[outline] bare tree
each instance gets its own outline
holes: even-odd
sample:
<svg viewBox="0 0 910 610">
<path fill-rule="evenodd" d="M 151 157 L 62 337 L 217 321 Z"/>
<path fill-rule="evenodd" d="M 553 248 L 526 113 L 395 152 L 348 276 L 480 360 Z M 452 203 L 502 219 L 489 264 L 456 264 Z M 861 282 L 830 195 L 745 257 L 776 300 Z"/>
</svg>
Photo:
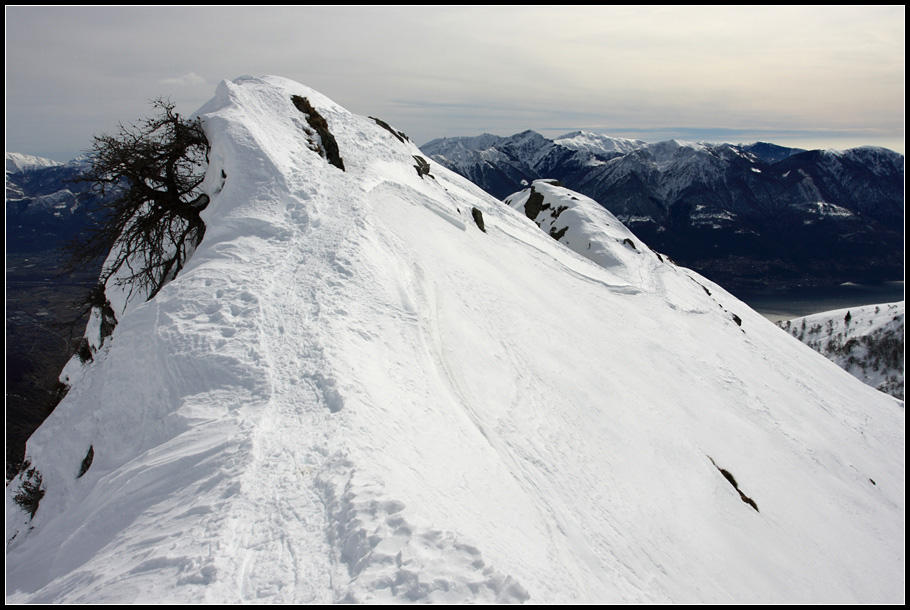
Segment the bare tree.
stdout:
<svg viewBox="0 0 910 610">
<path fill-rule="evenodd" d="M 74 270 L 108 256 L 99 281 L 105 286 L 112 277 L 115 285 L 128 286 L 127 299 L 141 293 L 151 298 L 180 271 L 189 256 L 202 239 L 205 229 L 200 214 L 210 200 L 201 190 L 207 164 L 209 144 L 199 119 L 191 120 L 182 118 L 168 99 L 160 98 L 151 103 L 160 113 L 128 128 L 121 124 L 116 134 L 95 136 L 91 157 L 91 169 L 75 181 L 91 183 L 97 195 L 101 223 L 68 244 L 69 268 Z"/>
</svg>

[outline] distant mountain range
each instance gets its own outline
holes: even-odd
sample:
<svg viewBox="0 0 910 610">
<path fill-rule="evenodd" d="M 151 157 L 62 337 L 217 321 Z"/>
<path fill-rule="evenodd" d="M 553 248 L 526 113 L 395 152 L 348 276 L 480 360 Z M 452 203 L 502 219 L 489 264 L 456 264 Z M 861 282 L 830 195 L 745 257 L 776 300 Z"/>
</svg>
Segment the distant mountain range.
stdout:
<svg viewBox="0 0 910 610">
<path fill-rule="evenodd" d="M 903 402 L 869 387 L 771 323 L 717 283 L 668 259 L 589 197 L 548 181 L 534 181 L 506 203 L 435 162 L 384 121 L 353 114 L 306 85 L 273 76 L 244 76 L 221 84 L 197 112 L 209 145 L 204 236 L 178 274 L 147 300 L 113 276 L 101 286 L 85 335 L 89 351 L 70 358 L 59 378 L 70 389 L 27 441 L 24 458 L 6 489 L 6 599 L 9 604 L 491 604 L 901 604 L 905 597 L 905 411 Z"/>
<path fill-rule="evenodd" d="M 862 147 L 844 151 L 795 149 L 762 142 L 747 145 L 692 143 L 673 140 L 653 144 L 577 131 L 552 140 L 531 130 L 508 137 L 490 135 L 432 140 L 420 149 L 432 159 L 464 176 L 501 200 L 539 179 L 552 179 L 599 202 L 645 242 L 679 262 L 730 288 L 835 284 L 847 281 L 873 281 L 903 278 L 904 155 L 879 147 Z"/>
<path fill-rule="evenodd" d="M 95 197 L 90 191 L 90 185 L 72 182 L 88 168 L 87 159 L 79 158 L 64 164 L 37 157 L 15 153 L 6 153 L 6 229 L 7 250 L 17 252 L 36 252 L 57 248 L 86 228 L 98 222 L 88 210 Z"/>
<path fill-rule="evenodd" d="M 55 161 L 35 156 L 18 153 L 14 153 L 6 152 L 5 167 L 7 173 L 17 173 L 28 172 L 37 169 L 64 165 Z"/>
</svg>

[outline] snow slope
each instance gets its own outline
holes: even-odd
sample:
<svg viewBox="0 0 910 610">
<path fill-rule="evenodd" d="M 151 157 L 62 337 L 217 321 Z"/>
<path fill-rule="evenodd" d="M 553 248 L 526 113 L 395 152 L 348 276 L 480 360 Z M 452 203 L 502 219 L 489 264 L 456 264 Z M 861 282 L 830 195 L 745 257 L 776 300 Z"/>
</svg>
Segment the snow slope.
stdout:
<svg viewBox="0 0 910 610">
<path fill-rule="evenodd" d="M 306 86 L 276 77 L 243 77 L 219 85 L 215 98 L 199 110 L 211 145 L 205 238 L 184 270 L 151 301 L 117 306 L 118 326 L 59 406 L 29 441 L 27 455 L 46 492 L 32 520 L 10 500 L 21 479 L 7 489 L 7 602 L 106 603 L 327 603 L 331 602 L 738 603 L 904 602 L 904 403 L 869 388 L 708 281 L 642 248 L 611 242 L 618 264 L 601 266 L 555 241 L 532 220 L 433 162 L 422 176 L 419 150 L 368 118 L 353 115 Z M 305 96 L 326 120 L 344 161 L 344 171 L 321 157 L 291 95 Z"/>
<path fill-rule="evenodd" d="M 867 384 L 904 400 L 904 332 L 905 304 L 901 302 L 887 303 L 828 311 L 777 323 L 781 327 Z"/>
</svg>

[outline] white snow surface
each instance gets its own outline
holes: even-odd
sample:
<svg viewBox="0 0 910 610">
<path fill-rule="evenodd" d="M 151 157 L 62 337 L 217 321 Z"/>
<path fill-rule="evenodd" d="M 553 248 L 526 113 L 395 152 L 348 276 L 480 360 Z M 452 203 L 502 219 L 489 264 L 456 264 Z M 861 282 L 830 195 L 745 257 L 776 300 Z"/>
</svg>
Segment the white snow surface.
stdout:
<svg viewBox="0 0 910 610">
<path fill-rule="evenodd" d="M 32 520 L 10 500 L 21 479 L 7 487 L 7 602 L 134 603 L 524 602 L 535 603 L 904 603 L 904 403 L 868 387 L 710 282 L 651 253 L 614 242 L 616 264 L 600 266 L 553 239 L 525 216 L 431 161 L 430 177 L 415 171 L 416 147 L 304 86 L 278 77 L 243 77 L 222 84 L 200 112 L 211 144 L 205 238 L 181 274 L 148 302 L 131 301 L 113 333 L 58 407 L 28 442 L 27 456 L 47 491 Z M 306 96 L 327 121 L 345 163 L 342 172 L 311 149 L 290 95 Z M 84 477 L 76 477 L 90 446 L 95 457 Z M 473 222 L 472 207 L 483 213 L 486 233 Z M 719 469 L 735 477 L 739 493 Z"/>
</svg>

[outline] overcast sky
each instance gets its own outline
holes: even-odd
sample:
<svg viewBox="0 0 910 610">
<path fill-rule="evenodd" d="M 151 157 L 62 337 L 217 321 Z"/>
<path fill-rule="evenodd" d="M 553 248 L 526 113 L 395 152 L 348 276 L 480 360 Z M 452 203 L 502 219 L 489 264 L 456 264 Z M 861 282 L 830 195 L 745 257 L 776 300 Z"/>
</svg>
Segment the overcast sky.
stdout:
<svg viewBox="0 0 910 610">
<path fill-rule="evenodd" d="M 577 129 L 649 141 L 671 139 L 737 142 L 768 141 L 807 148 L 882 145 L 904 153 L 904 7 L 434 7 L 6 7 L 6 150 L 65 161 L 90 148 L 93 134 L 114 131 L 119 120 L 127 123 L 150 115 L 149 100 L 166 94 L 188 115 L 214 96 L 217 82 L 247 74 L 276 74 L 311 86 L 354 113 L 381 117 L 421 145 L 435 137 L 489 134 L 510 135 L 531 128 L 551 138 Z"/>
</svg>

